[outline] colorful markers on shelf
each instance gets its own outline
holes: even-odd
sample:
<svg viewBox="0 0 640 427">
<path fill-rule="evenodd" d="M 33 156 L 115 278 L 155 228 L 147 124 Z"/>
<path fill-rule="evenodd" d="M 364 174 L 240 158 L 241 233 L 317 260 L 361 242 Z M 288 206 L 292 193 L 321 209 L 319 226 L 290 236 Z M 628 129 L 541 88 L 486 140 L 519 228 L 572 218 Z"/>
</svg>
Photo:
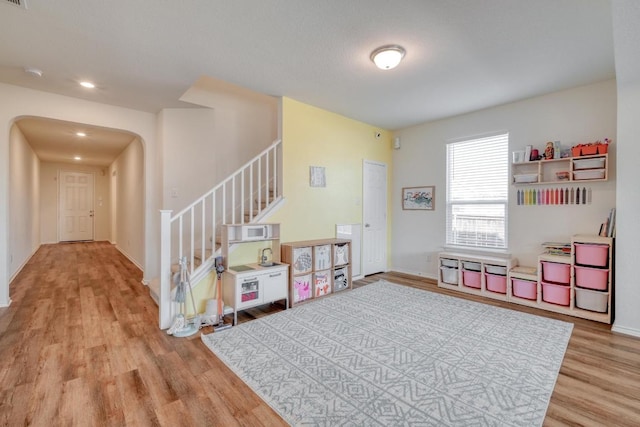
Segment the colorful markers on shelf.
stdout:
<svg viewBox="0 0 640 427">
<path fill-rule="evenodd" d="M 592 189 L 585 187 L 567 187 L 563 188 L 539 188 L 517 189 L 517 205 L 584 205 L 592 203 Z"/>
</svg>

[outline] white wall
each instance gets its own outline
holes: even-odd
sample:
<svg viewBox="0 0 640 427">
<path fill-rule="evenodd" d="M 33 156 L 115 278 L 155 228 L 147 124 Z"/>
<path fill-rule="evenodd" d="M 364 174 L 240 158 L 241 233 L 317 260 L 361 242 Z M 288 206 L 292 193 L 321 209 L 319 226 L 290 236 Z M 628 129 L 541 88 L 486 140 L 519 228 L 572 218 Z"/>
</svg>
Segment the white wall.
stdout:
<svg viewBox="0 0 640 427">
<path fill-rule="evenodd" d="M 110 240 L 110 219 L 111 215 L 110 208 L 110 182 L 107 168 L 66 163 L 40 162 L 40 243 L 57 243 L 59 239 L 58 233 L 59 207 L 58 203 L 59 185 L 58 179 L 60 171 L 66 171 L 90 173 L 94 175 L 94 240 L 101 241 Z"/>
<path fill-rule="evenodd" d="M 9 206 L 9 226 L 7 230 L 11 249 L 9 256 L 9 276 L 13 277 L 38 248 L 40 244 L 39 233 L 39 184 L 40 162 L 17 125 L 12 125 L 10 131 L 10 141 L 9 158 L 10 166 L 9 190 L 10 204 L 3 204 Z M 5 243 L 7 239 L 2 239 Z"/>
<path fill-rule="evenodd" d="M 617 174 L 619 183 L 617 191 L 617 215 L 615 321 L 613 330 L 640 336 L 640 288 L 637 263 L 640 257 L 640 223 L 637 216 L 640 211 L 640 192 L 638 188 L 638 170 L 640 163 L 640 26 L 640 3 L 635 0 L 614 0 L 612 3 L 616 69 L 618 86 L 618 163 Z"/>
<path fill-rule="evenodd" d="M 114 190 L 115 196 L 115 207 L 114 211 L 116 227 L 116 235 L 114 239 L 118 249 L 137 265 L 142 268 L 144 261 L 144 197 L 145 193 L 144 176 L 144 152 L 141 142 L 136 137 L 110 166 L 107 177 L 115 177 L 116 186 Z"/>
<path fill-rule="evenodd" d="M 145 151 L 144 176 L 144 252 L 143 256 L 144 280 L 149 281 L 159 270 L 159 236 L 160 182 L 157 178 L 156 135 L 156 115 L 149 113 L 87 101 L 0 83 L 0 160 L 0 306 L 5 306 L 9 304 L 10 255 L 8 251 L 10 244 L 4 236 L 8 236 L 9 225 L 9 148 L 10 130 L 14 121 L 24 116 L 32 116 L 49 118 L 93 125 L 128 131 L 140 136 Z"/>
<path fill-rule="evenodd" d="M 445 246 L 446 186 L 446 144 L 448 140 L 501 131 L 509 131 L 510 151 L 523 149 L 528 143 L 542 150 L 546 142 L 560 140 L 565 149 L 577 143 L 609 138 L 616 139 L 616 83 L 612 80 L 555 93 L 401 130 L 395 133 L 401 140 L 401 148 L 393 153 L 393 194 L 392 269 L 437 278 L 436 254 Z M 510 201 L 508 215 L 509 251 L 525 265 L 534 265 L 544 241 L 569 241 L 571 236 L 578 233 L 595 234 L 615 203 L 616 180 L 615 175 L 615 143 L 610 158 L 610 178 L 608 182 L 588 183 L 593 192 L 593 204 L 584 206 L 518 206 L 513 202 L 518 187 L 510 186 Z M 434 212 L 401 210 L 401 187 L 436 185 L 436 207 Z"/>
<path fill-rule="evenodd" d="M 276 102 L 271 109 L 263 105 L 254 106 L 239 102 L 234 104 L 238 110 L 222 109 L 163 109 L 160 117 L 163 155 L 163 208 L 178 211 L 185 207 L 217 184 L 271 144 L 277 137 Z"/>
</svg>

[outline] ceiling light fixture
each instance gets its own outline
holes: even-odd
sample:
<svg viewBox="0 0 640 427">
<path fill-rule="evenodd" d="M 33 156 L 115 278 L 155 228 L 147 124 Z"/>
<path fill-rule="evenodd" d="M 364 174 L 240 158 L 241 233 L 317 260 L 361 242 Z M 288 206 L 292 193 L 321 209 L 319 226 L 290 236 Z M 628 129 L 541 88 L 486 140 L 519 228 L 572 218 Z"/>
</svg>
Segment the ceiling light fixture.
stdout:
<svg viewBox="0 0 640 427">
<path fill-rule="evenodd" d="M 400 63 L 406 52 L 404 48 L 398 45 L 385 45 L 376 49 L 371 53 L 370 58 L 379 69 L 386 70 L 393 69 Z"/>
<path fill-rule="evenodd" d="M 90 89 L 95 88 L 95 84 L 92 83 L 88 81 L 81 81 L 80 84 L 82 86 Z"/>
<path fill-rule="evenodd" d="M 25 67 L 24 70 L 25 73 L 31 76 L 36 77 L 42 77 L 43 73 L 42 70 L 39 69 L 34 67 Z"/>
</svg>

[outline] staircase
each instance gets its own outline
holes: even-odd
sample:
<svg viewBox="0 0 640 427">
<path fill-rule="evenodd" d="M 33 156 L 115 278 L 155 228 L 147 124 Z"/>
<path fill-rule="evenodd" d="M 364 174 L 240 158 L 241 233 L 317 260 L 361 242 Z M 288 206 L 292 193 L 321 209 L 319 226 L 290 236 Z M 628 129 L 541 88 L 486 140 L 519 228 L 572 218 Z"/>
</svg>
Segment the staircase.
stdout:
<svg viewBox="0 0 640 427">
<path fill-rule="evenodd" d="M 171 297 L 172 289 L 172 275 L 178 268 L 178 260 L 186 255 L 191 283 L 195 284 L 210 272 L 214 264 L 215 257 L 219 255 L 221 226 L 225 224 L 241 224 L 259 222 L 282 200 L 282 143 L 279 139 L 220 183 L 175 215 L 169 210 L 161 210 L 161 243 L 160 276 L 149 283 L 150 293 L 159 306 L 159 325 L 162 330 L 170 327 L 177 308 Z"/>
</svg>

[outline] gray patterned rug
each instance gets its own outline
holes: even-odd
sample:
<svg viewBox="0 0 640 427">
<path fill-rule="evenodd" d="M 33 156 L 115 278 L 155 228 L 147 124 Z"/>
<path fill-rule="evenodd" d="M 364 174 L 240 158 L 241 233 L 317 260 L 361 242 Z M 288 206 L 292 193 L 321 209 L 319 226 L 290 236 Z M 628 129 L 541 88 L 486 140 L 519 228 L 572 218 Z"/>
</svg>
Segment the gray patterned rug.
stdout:
<svg viewBox="0 0 640 427">
<path fill-rule="evenodd" d="M 266 402 L 291 425 L 339 426 L 343 425 L 382 426 L 412 425 L 431 426 L 542 426 L 547 408 L 572 330 L 573 324 L 380 281 L 351 291 L 347 291 L 233 327 L 227 331 L 201 336 L 204 343 Z"/>
</svg>

